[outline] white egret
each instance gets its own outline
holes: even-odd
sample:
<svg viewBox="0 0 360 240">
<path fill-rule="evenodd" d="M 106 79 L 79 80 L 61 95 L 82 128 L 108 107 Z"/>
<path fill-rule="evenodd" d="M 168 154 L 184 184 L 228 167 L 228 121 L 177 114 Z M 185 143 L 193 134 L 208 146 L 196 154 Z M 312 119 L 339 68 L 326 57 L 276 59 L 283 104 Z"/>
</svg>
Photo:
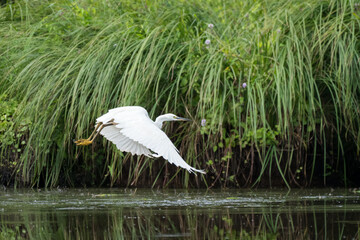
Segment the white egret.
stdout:
<svg viewBox="0 0 360 240">
<path fill-rule="evenodd" d="M 78 145 L 88 145 L 92 143 L 95 138 L 99 133 L 116 145 L 120 151 L 130 152 L 131 154 L 144 155 L 151 158 L 154 157 L 162 157 L 170 162 L 187 170 L 192 173 L 197 172 L 205 174 L 205 171 L 196 169 L 192 167 L 184 161 L 180 155 L 178 150 L 167 136 L 161 129 L 164 121 L 190 121 L 189 119 L 183 118 L 170 113 L 158 116 L 155 121 L 155 122 L 150 119 L 147 112 L 144 108 L 137 106 L 128 106 L 111 109 L 107 113 L 96 119 L 96 128 L 88 139 L 81 139 L 74 142 Z"/>
</svg>

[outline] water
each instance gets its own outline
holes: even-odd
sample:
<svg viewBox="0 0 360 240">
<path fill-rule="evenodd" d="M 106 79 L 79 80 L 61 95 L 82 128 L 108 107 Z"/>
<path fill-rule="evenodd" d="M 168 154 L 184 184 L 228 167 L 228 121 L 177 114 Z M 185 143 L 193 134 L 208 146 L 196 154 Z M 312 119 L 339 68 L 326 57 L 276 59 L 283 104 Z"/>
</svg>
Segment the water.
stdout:
<svg viewBox="0 0 360 240">
<path fill-rule="evenodd" d="M 57 190 L 8 190 L 0 191 L 0 239 L 17 239 L 21 238 L 32 239 L 360 239 L 360 193 L 355 191 L 326 189 L 308 190 L 162 190 L 136 189 L 59 189 Z"/>
</svg>

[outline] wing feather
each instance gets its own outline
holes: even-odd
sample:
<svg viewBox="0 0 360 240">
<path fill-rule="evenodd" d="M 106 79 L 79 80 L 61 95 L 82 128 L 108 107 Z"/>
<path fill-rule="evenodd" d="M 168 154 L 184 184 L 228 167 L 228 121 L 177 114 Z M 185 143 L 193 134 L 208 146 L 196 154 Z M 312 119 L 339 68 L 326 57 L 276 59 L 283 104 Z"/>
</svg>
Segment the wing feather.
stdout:
<svg viewBox="0 0 360 240">
<path fill-rule="evenodd" d="M 108 126 L 103 129 L 100 133 L 102 135 L 107 139 L 116 145 L 117 148 L 121 151 L 129 152 L 134 155 L 134 154 L 139 155 L 144 155 L 150 157 L 151 157 L 151 153 L 148 148 L 144 146 L 121 134 L 120 130 L 114 126 Z"/>
</svg>

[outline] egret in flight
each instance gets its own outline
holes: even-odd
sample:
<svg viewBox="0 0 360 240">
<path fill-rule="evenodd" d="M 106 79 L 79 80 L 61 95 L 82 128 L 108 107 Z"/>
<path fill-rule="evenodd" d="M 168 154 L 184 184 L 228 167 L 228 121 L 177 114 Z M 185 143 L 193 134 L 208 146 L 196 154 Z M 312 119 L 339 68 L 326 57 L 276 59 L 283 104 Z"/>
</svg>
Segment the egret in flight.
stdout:
<svg viewBox="0 0 360 240">
<path fill-rule="evenodd" d="M 197 172 L 205 174 L 205 171 L 196 169 L 192 167 L 184 161 L 180 155 L 178 150 L 167 136 L 161 129 L 164 121 L 190 121 L 189 119 L 183 118 L 170 113 L 158 116 L 155 121 L 155 122 L 150 119 L 147 112 L 144 108 L 137 106 L 126 106 L 112 109 L 107 113 L 96 119 L 96 128 L 88 139 L 81 139 L 74 142 L 78 145 L 88 145 L 92 143 L 95 138 L 99 133 L 116 145 L 117 148 L 121 151 L 129 152 L 134 155 L 144 155 L 151 158 L 156 157 L 162 157 L 170 162 L 187 170 L 191 173 Z"/>
</svg>

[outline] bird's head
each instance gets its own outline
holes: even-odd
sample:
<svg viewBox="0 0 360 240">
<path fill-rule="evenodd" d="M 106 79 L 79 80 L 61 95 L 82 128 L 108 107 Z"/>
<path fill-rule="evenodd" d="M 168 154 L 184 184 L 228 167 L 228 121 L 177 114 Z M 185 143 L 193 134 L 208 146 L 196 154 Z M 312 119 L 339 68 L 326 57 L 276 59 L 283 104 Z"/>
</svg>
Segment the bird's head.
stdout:
<svg viewBox="0 0 360 240">
<path fill-rule="evenodd" d="M 162 127 L 162 123 L 165 121 L 192 121 L 189 119 L 185 118 L 176 116 L 175 114 L 169 113 L 167 114 L 161 115 L 156 118 L 155 123 L 160 129 Z"/>
</svg>

